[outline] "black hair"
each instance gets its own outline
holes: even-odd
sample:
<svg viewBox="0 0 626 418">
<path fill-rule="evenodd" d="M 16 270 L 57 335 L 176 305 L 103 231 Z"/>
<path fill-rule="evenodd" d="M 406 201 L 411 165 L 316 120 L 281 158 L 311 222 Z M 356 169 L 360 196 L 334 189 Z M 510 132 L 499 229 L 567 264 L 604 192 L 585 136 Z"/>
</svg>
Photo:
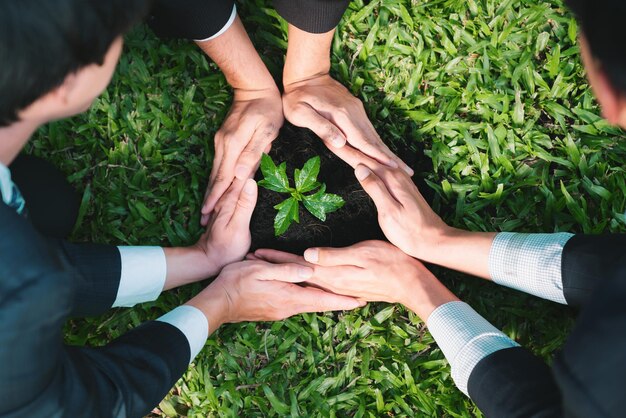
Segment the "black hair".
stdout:
<svg viewBox="0 0 626 418">
<path fill-rule="evenodd" d="M 18 113 L 44 95 L 60 85 L 68 75 L 90 64 L 101 64 L 115 39 L 126 32 L 148 12 L 150 0 L 0 0 L 0 126 L 6 126 L 18 120 Z"/>
<path fill-rule="evenodd" d="M 622 0 L 566 0 L 566 3 L 574 13 L 585 37 L 590 47 L 591 53 L 600 63 L 614 88 L 626 95 L 626 31 L 622 27 L 624 17 L 626 13 L 626 1 Z"/>
<path fill-rule="evenodd" d="M 320 155 L 321 167 L 318 180 L 326 184 L 328 193 L 338 194 L 344 199 L 345 205 L 337 211 L 328 214 L 325 222 L 318 220 L 300 205 L 300 222 L 292 224 L 283 235 L 275 237 L 273 224 L 276 213 L 274 207 L 288 196 L 260 187 L 257 205 L 251 219 L 252 251 L 261 248 L 271 248 L 301 254 L 306 248 L 321 246 L 343 247 L 371 239 L 384 239 L 384 235 L 379 227 L 376 208 L 373 202 L 357 180 L 351 167 L 328 150 L 321 140 L 312 131 L 286 123 L 272 147 L 270 155 L 276 164 L 286 162 L 288 178 L 293 186 L 293 172 L 295 168 L 301 168 L 307 160 L 316 155 Z M 422 158 L 423 154 L 415 145 L 396 144 L 394 151 L 418 173 L 424 172 L 430 160 Z M 427 193 L 426 200 L 430 199 L 429 190 L 416 173 L 414 177 L 419 188 Z M 259 180 L 263 177 L 259 169 L 255 179 Z"/>
</svg>

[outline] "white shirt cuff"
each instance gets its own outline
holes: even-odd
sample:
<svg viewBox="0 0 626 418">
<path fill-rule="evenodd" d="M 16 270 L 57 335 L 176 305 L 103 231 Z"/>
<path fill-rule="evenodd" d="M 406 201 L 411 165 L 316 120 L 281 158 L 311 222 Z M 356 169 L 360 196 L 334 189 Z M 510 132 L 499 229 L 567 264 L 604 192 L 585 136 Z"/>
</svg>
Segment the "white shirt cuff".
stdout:
<svg viewBox="0 0 626 418">
<path fill-rule="evenodd" d="M 0 162 L 0 196 L 3 200 L 7 205 L 12 199 L 13 189 L 13 183 L 11 179 L 11 174 L 9 169 Z"/>
<path fill-rule="evenodd" d="M 237 4 L 233 5 L 233 9 L 231 14 L 228 20 L 224 26 L 223 25 L 222 29 L 213 35 L 205 39 L 200 39 L 194 41 L 196 42 L 203 42 L 207 41 L 212 40 L 218 37 L 228 30 L 232 25 L 234 22 L 237 15 L 237 10 L 236 5 Z"/>
<path fill-rule="evenodd" d="M 474 368 L 482 359 L 499 350 L 520 346 L 492 325 L 464 302 L 456 301 L 447 303 L 435 309 L 428 319 L 427 324 L 429 330 L 450 364 L 454 382 L 463 393 L 469 396 L 467 387 L 470 376 Z"/>
<path fill-rule="evenodd" d="M 113 307 L 129 307 L 139 303 L 156 300 L 162 291 L 164 286 L 167 274 L 167 267 L 165 253 L 161 247 L 155 247 L 141 246 L 137 247 L 127 246 L 118 247 L 121 258 L 121 276 L 118 291 Z"/>
<path fill-rule="evenodd" d="M 504 232 L 496 235 L 489 254 L 489 264 L 490 276 L 495 283 L 562 304 L 567 304 L 563 290 L 561 264 L 563 248 L 573 234 L 567 233 L 540 234 L 510 233 Z"/>
<path fill-rule="evenodd" d="M 192 306 L 186 305 L 178 307 L 157 319 L 159 321 L 168 323 L 179 329 L 186 337 L 190 347 L 190 356 L 189 363 L 191 363 L 204 346 L 209 334 L 208 321 L 205 315 L 198 309 Z"/>
</svg>

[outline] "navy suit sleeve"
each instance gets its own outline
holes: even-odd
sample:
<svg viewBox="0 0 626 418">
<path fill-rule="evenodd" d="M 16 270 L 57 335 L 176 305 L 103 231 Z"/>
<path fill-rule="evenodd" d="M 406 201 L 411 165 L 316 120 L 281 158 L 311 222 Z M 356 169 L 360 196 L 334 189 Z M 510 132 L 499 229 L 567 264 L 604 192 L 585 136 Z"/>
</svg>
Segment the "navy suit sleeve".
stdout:
<svg viewBox="0 0 626 418">
<path fill-rule="evenodd" d="M 170 324 L 157 321 L 145 323 L 102 348 L 66 347 L 63 342 L 63 324 L 72 312 L 77 289 L 73 268 L 64 252 L 40 236 L 29 223 L 0 203 L 0 310 L 0 417 L 42 416 L 67 417 L 87 416 L 92 417 L 140 417 L 148 413 L 166 394 L 187 367 L 190 356 L 189 343 L 182 332 Z"/>
</svg>

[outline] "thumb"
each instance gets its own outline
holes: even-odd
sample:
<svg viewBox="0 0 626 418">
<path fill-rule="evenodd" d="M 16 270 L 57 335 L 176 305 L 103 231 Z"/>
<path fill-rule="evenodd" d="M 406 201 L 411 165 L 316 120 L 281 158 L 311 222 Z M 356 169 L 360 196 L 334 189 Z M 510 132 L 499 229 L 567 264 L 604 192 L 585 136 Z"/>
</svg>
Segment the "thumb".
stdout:
<svg viewBox="0 0 626 418">
<path fill-rule="evenodd" d="M 257 183 L 252 179 L 247 179 L 237 201 L 230 223 L 234 228 L 249 228 L 250 220 L 256 204 L 258 192 Z"/>
</svg>

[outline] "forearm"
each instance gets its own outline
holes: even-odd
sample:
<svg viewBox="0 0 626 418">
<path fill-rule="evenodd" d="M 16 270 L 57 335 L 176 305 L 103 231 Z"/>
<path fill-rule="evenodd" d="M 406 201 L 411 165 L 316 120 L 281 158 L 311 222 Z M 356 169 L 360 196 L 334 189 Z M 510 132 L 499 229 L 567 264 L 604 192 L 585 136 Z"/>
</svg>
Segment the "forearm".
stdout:
<svg viewBox="0 0 626 418">
<path fill-rule="evenodd" d="M 287 90 L 289 85 L 310 79 L 320 75 L 327 74 L 330 69 L 330 49 L 335 30 L 335 28 L 325 33 L 317 34 L 306 32 L 290 24 L 288 31 L 288 46 L 283 75 L 283 84 Z"/>
<path fill-rule="evenodd" d="M 230 85 L 235 89 L 248 90 L 257 90 L 277 89 L 275 82 L 253 45 L 238 15 L 231 26 L 223 33 L 213 39 L 202 41 L 195 41 L 198 45 L 216 64 L 222 71 Z"/>
<path fill-rule="evenodd" d="M 497 284 L 560 303 L 567 303 L 567 293 L 573 293 L 575 287 L 581 287 L 580 280 L 574 280 L 574 284 L 568 285 L 567 278 L 576 274 L 569 273 L 562 262 L 565 246 L 574 235 L 567 233 L 537 234 L 515 233 L 492 233 L 470 232 L 452 228 L 447 228 L 431 235 L 428 239 L 421 241 L 417 250 L 418 257 L 428 262 L 493 281 Z M 585 284 L 583 289 L 590 289 L 590 285 Z"/>
<path fill-rule="evenodd" d="M 425 239 L 416 238 L 416 253 L 418 258 L 429 263 L 436 264 L 446 268 L 469 274 L 486 279 L 490 279 L 489 262 L 489 256 L 493 241 L 497 234 L 492 232 L 472 232 L 454 228 L 448 227 L 441 230 L 434 231 L 430 234 L 433 238 Z"/>
</svg>

